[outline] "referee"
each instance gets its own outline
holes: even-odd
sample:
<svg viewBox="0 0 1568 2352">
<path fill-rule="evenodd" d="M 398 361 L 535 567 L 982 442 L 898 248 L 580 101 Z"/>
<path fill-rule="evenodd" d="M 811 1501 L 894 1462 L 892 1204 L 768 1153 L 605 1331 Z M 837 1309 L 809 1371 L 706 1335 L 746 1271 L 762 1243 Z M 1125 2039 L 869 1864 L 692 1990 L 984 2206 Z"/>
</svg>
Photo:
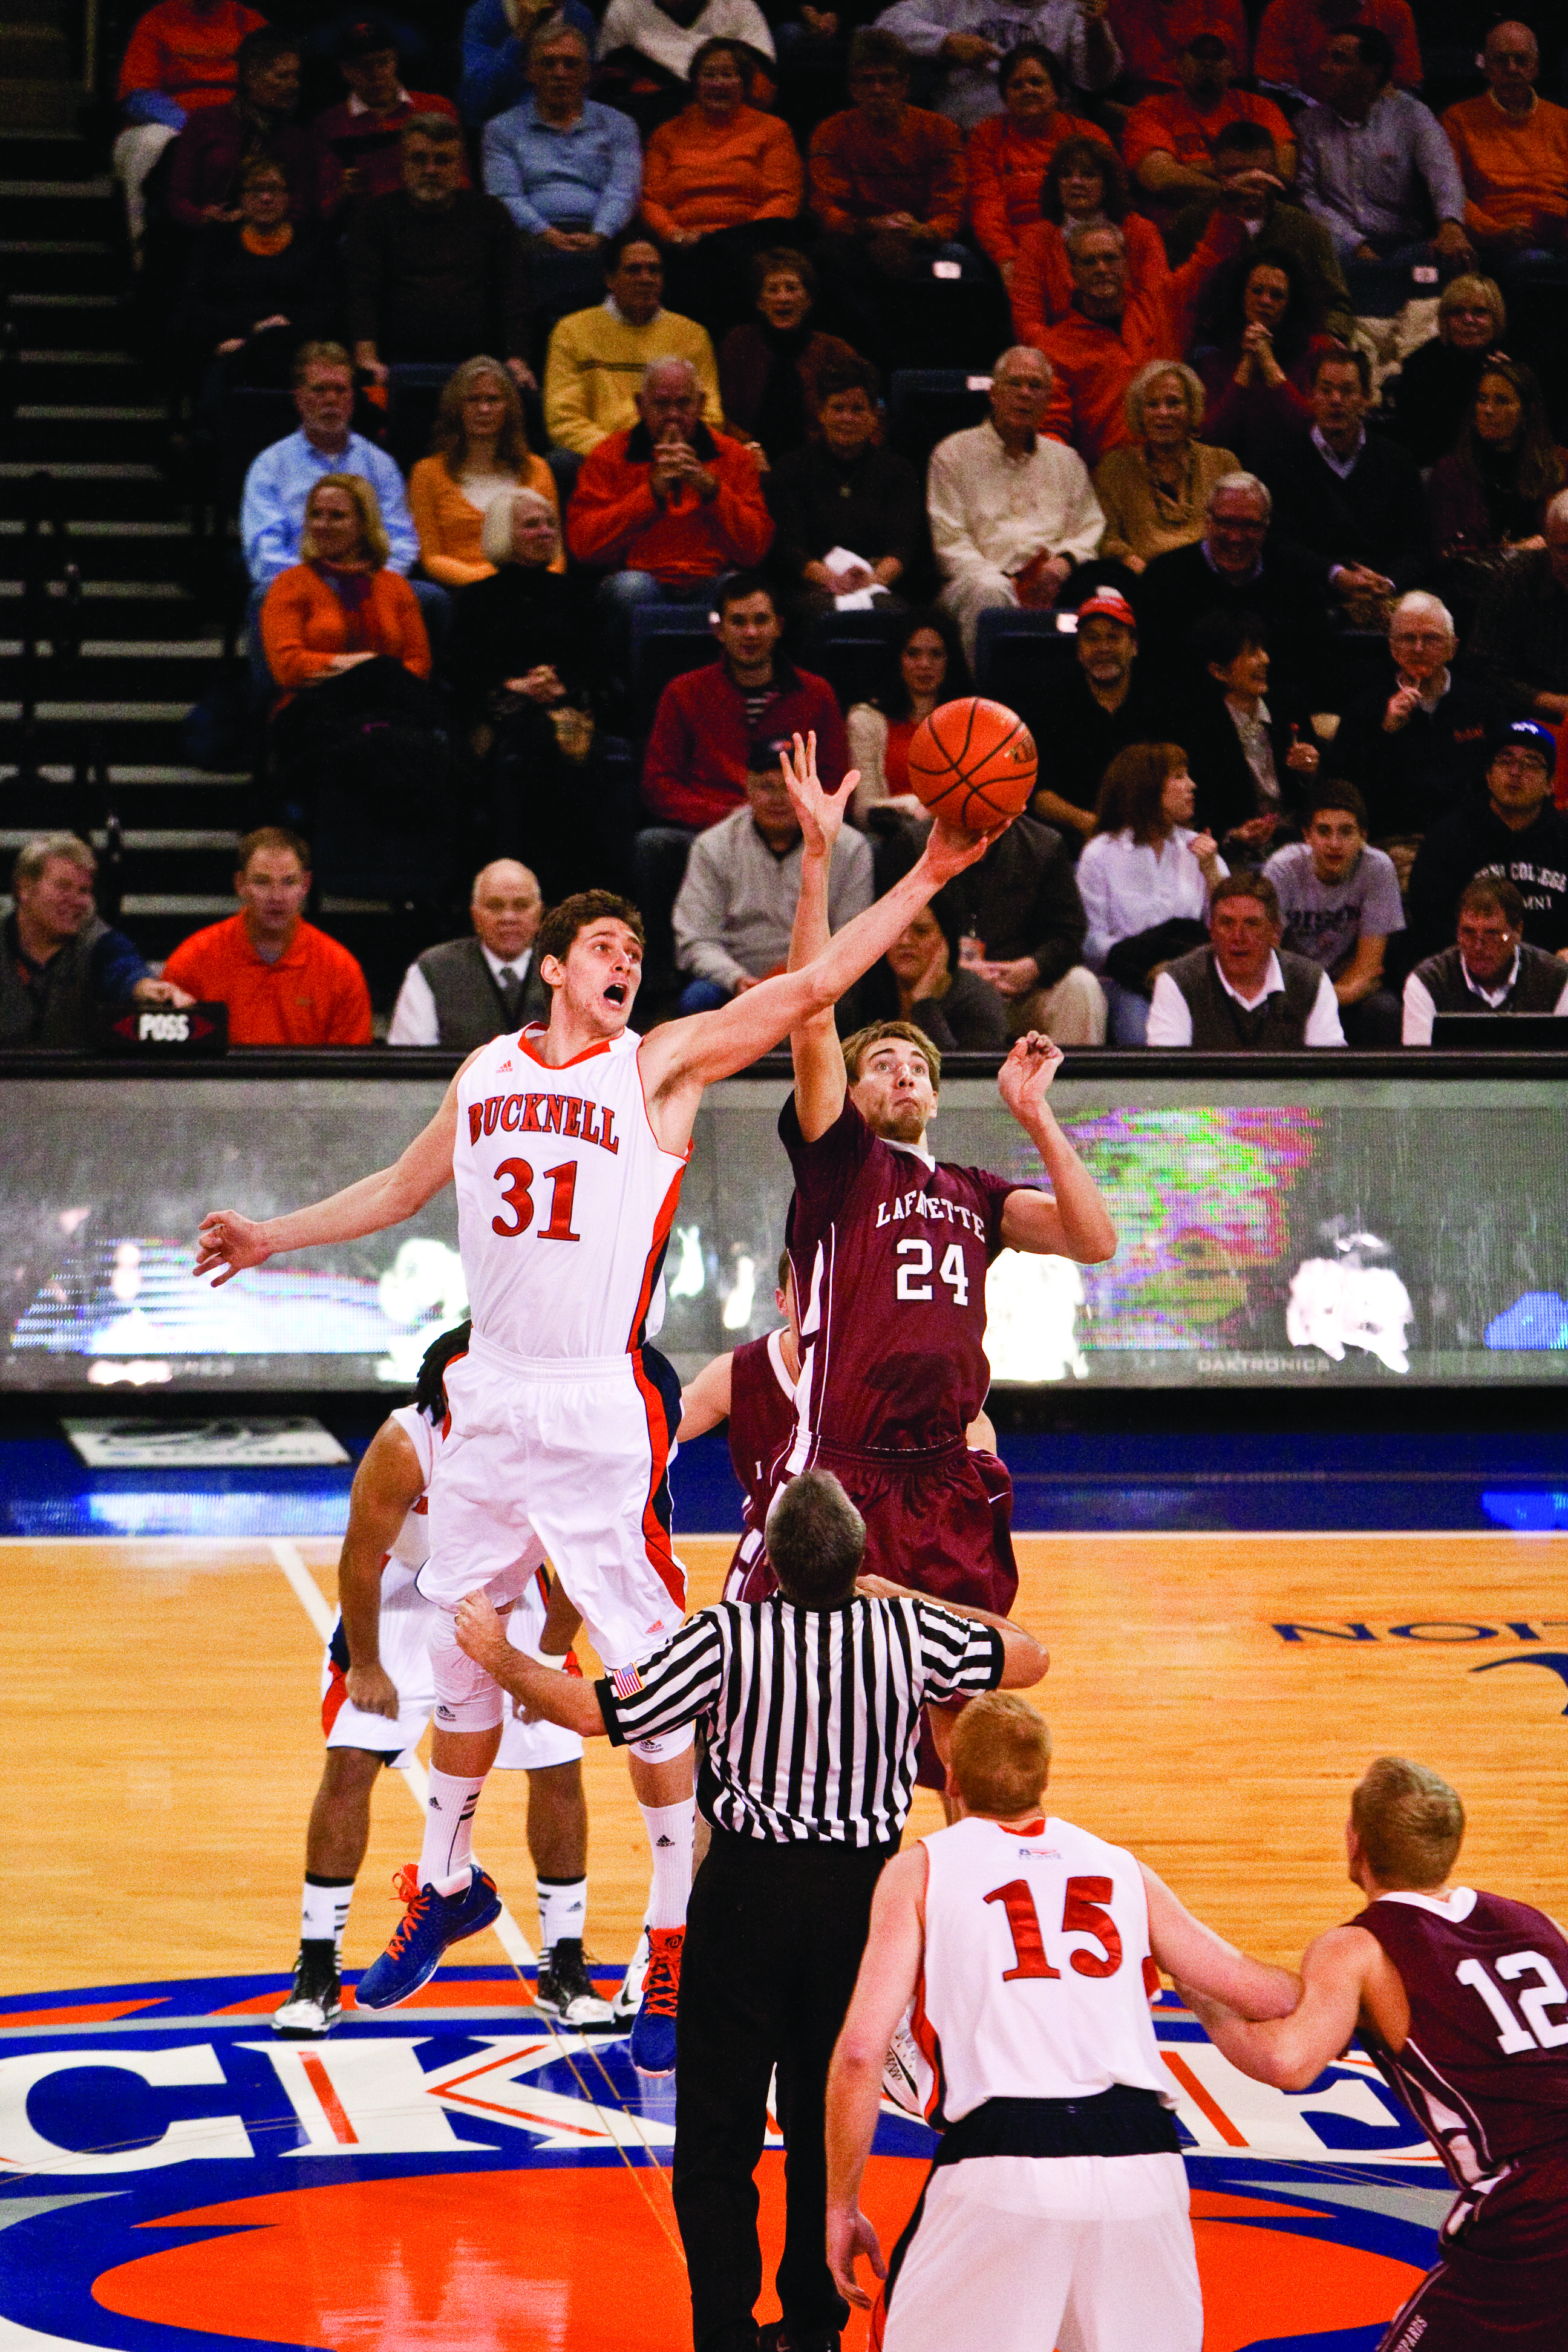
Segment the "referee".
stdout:
<svg viewBox="0 0 1568 2352">
<path fill-rule="evenodd" d="M 766 1543 L 780 1591 L 763 1602 L 723 1603 L 700 1612 L 637 1668 L 590 1685 L 564 1678 L 512 1648 L 489 1601 L 475 1594 L 457 1612 L 459 1643 L 532 1714 L 621 1744 L 700 1723 L 706 1742 L 697 1799 L 713 1835 L 692 1890 L 679 1991 L 674 2198 L 689 2268 L 696 2352 L 759 2352 L 753 2309 L 762 2286 L 754 2170 L 764 2141 L 770 2078 L 777 2068 L 778 2118 L 786 2145 L 786 2241 L 776 2283 L 784 2319 L 760 2339 L 770 2352 L 835 2352 L 847 2311 L 826 2263 L 825 2093 L 828 2063 L 854 1989 L 878 1876 L 897 1850 L 910 1802 L 922 1706 L 1039 1682 L 1048 1660 L 1033 1637 L 1004 1619 L 905 1592 L 877 1579 L 858 1589 L 865 1525 L 835 1476 L 814 1471 L 785 1486 L 769 1512 Z"/>
</svg>

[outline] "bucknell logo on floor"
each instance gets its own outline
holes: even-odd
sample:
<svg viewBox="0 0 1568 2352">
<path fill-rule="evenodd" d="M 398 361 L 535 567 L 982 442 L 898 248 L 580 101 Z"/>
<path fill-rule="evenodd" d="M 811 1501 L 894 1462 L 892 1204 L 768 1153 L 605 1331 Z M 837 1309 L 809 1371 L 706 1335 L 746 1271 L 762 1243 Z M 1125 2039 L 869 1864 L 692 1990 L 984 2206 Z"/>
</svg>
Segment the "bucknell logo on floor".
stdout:
<svg viewBox="0 0 1568 2352">
<path fill-rule="evenodd" d="M 277 1977 L 149 1984 L 9 2000 L 0 2014 L 0 2352 L 221 2352 L 224 2347 L 323 2347 L 348 2352 L 685 2352 L 690 2342 L 686 2278 L 668 2189 L 675 2088 L 636 2076 L 623 2039 L 589 2039 L 548 2026 L 503 1970 L 453 1970 L 390 2018 L 354 2014 L 324 2042 L 283 2042 L 268 2027 L 284 1986 Z M 1243 2080 L 1215 2052 L 1188 2013 L 1165 2002 L 1157 2023 L 1188 2162 L 1211 2352 L 1369 2352 L 1433 2255 L 1435 2228 L 1449 2200 L 1440 2170 L 1371 2069 L 1353 2053 L 1303 2094 L 1283 2095 Z M 934 2140 L 921 2124 L 887 2108 L 867 2178 L 866 2206 L 889 2246 L 913 2207 Z M 773 2131 L 759 2170 L 767 2276 L 783 2243 L 783 2154 Z"/>
</svg>

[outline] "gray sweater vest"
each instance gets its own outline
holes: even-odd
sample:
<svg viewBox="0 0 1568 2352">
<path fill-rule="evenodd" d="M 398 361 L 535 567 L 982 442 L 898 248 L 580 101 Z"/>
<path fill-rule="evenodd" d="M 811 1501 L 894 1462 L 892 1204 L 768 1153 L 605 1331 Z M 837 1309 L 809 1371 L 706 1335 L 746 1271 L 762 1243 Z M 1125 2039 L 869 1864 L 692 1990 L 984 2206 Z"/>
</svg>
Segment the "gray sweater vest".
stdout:
<svg viewBox="0 0 1568 2352">
<path fill-rule="evenodd" d="M 6 923 L 4 951 L 0 953 L 0 1045 L 79 1049 L 89 1044 L 89 1017 L 95 1001 L 92 970 L 93 950 L 110 929 L 97 915 L 89 917 L 79 933 L 49 960 L 40 977 L 30 989 L 18 971 L 15 947 L 15 917 Z"/>
<path fill-rule="evenodd" d="M 1521 946 L 1519 970 L 1512 987 L 1498 1012 L 1502 1013 L 1553 1013 L 1568 982 L 1568 966 L 1545 950 L 1526 944 Z M 1458 945 L 1419 963 L 1415 975 L 1427 990 L 1436 1012 L 1484 1013 L 1491 1009 L 1466 983 Z"/>
<path fill-rule="evenodd" d="M 417 965 L 430 988 L 437 1010 L 440 1045 L 466 1054 L 501 1034 L 508 1026 L 502 994 L 491 974 L 477 936 L 470 936 L 433 946 L 416 958 Z M 532 958 L 526 979 L 518 1026 L 548 1015 L 549 993 L 539 976 L 537 956 Z"/>
<path fill-rule="evenodd" d="M 1285 984 L 1283 992 L 1271 993 L 1261 1006 L 1249 1013 L 1225 990 L 1215 969 L 1212 950 L 1205 946 L 1170 964 L 1168 971 L 1188 1005 L 1193 1018 L 1193 1049 L 1200 1051 L 1247 1050 L 1274 1051 L 1300 1048 L 1304 1043 L 1305 1028 L 1323 976 L 1321 965 L 1281 950 L 1279 960 Z"/>
</svg>

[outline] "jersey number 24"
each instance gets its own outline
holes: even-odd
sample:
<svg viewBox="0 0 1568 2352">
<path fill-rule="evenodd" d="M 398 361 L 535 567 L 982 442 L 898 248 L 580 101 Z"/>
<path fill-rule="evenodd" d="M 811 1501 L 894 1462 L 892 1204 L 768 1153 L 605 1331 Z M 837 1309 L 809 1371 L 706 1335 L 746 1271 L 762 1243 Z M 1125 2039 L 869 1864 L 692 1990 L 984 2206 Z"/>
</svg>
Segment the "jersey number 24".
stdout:
<svg viewBox="0 0 1568 2352">
<path fill-rule="evenodd" d="M 901 1261 L 897 1271 L 896 1296 L 900 1302 L 930 1302 L 933 1297 L 932 1282 L 933 1251 L 931 1242 L 919 1238 L 905 1238 L 897 1244 L 897 1254 Z M 937 1270 L 939 1279 L 952 1290 L 956 1307 L 966 1307 L 969 1297 L 969 1276 L 962 1246 L 956 1240 L 949 1245 Z"/>
</svg>

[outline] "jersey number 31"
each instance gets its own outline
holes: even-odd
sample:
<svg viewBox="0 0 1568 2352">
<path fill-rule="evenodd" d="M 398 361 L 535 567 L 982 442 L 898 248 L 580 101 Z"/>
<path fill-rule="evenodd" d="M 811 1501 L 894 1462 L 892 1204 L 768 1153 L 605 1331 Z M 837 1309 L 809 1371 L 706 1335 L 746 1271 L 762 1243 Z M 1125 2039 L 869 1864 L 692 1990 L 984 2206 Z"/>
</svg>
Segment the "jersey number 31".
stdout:
<svg viewBox="0 0 1568 2352">
<path fill-rule="evenodd" d="M 504 1181 L 503 1202 L 513 1212 L 510 1221 L 499 1214 L 492 1218 L 492 1231 L 501 1238 L 518 1238 L 531 1228 L 534 1210 L 531 1190 L 535 1175 L 530 1163 L 518 1158 L 502 1162 L 495 1171 L 498 1183 Z M 542 1179 L 554 1188 L 549 1220 L 538 1228 L 539 1238 L 576 1243 L 582 1237 L 571 1228 L 578 1162 L 572 1160 L 542 1171 Z"/>
</svg>

